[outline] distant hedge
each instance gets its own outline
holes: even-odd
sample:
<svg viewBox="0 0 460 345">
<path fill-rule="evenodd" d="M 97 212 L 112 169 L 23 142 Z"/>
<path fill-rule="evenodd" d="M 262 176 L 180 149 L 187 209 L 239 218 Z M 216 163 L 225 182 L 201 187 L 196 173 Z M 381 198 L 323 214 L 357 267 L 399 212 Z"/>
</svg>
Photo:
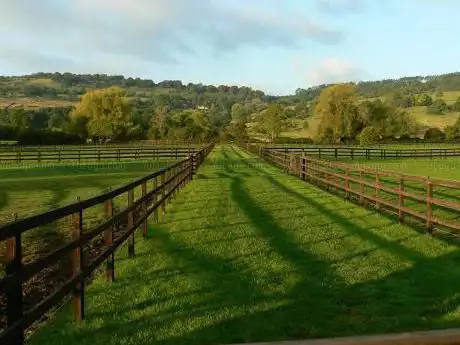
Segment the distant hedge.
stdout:
<svg viewBox="0 0 460 345">
<path fill-rule="evenodd" d="M 0 126 L 0 141 L 17 141 L 17 145 L 46 145 L 69 144 L 82 144 L 85 142 L 77 135 L 62 131 L 46 129 L 37 130 L 28 128 L 29 129 L 18 129 L 14 127 L 6 125 Z"/>
</svg>

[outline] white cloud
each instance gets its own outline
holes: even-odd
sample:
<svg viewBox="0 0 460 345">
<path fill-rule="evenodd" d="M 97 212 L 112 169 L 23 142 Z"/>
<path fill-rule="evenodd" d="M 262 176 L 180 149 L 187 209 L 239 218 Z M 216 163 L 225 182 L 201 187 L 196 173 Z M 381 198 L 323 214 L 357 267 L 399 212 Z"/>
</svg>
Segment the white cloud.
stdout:
<svg viewBox="0 0 460 345">
<path fill-rule="evenodd" d="M 351 63 L 345 60 L 334 58 L 325 58 L 316 65 L 307 71 L 307 80 L 309 84 L 314 85 L 356 81 L 364 79 L 367 75 L 365 71 L 355 66 Z"/>
<path fill-rule="evenodd" d="M 43 65 L 45 55 L 60 61 L 68 59 L 77 61 L 79 56 L 96 65 L 111 59 L 110 65 L 117 65 L 128 63 L 176 63 L 186 56 L 192 54 L 217 54 L 233 52 L 244 46 L 257 47 L 298 47 L 309 41 L 314 41 L 324 44 L 335 44 L 343 38 L 342 32 L 314 22 L 304 15 L 288 13 L 280 10 L 275 13 L 252 7 L 248 4 L 238 7 L 227 1 L 221 0 L 42 0 L 0 0 L 2 19 L 0 23 L 0 39 L 13 35 L 24 42 L 23 50 L 29 50 L 30 60 L 40 60 Z M 17 49 L 14 47 L 3 51 L 3 61 L 8 57 L 8 51 Z M 25 63 L 26 53 L 16 64 Z"/>
</svg>

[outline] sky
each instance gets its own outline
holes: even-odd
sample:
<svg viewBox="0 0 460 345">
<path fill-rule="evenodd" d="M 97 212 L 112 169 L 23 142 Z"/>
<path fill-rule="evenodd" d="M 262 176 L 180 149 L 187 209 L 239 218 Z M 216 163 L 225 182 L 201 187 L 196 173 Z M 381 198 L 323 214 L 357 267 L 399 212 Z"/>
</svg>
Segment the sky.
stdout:
<svg viewBox="0 0 460 345">
<path fill-rule="evenodd" d="M 156 82 L 170 80 L 208 84 L 249 86 L 274 95 L 293 94 L 297 88 L 307 88 L 317 84 L 448 73 L 460 70 L 460 27 L 458 23 L 460 0 L 0 0 L 0 75 L 17 75 L 41 72 L 104 73 L 151 79 Z"/>
</svg>

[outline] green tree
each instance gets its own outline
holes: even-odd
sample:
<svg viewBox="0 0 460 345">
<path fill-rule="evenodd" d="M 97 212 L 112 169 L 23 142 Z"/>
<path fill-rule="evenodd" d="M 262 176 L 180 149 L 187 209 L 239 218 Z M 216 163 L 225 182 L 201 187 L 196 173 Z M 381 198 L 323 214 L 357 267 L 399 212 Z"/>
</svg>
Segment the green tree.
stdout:
<svg viewBox="0 0 460 345">
<path fill-rule="evenodd" d="M 124 136 L 132 124 L 131 106 L 128 100 L 125 96 L 125 91 L 118 87 L 111 87 L 106 89 L 91 91 L 82 96 L 81 100 L 72 113 L 71 117 L 85 116 L 88 120 L 87 125 L 89 135 L 95 139 L 104 141 L 108 139 L 116 139 Z"/>
<path fill-rule="evenodd" d="M 356 87 L 352 84 L 339 84 L 327 88 L 322 91 L 319 97 L 314 111 L 315 115 L 322 118 L 318 127 L 317 140 L 323 142 L 332 142 L 336 143 L 347 137 L 354 138 L 363 129 L 363 123 L 356 101 Z"/>
<path fill-rule="evenodd" d="M 242 104 L 238 103 L 234 103 L 236 104 L 233 104 L 231 110 L 231 114 L 232 122 L 238 123 L 239 122 L 247 123 L 247 117 L 248 116 L 247 112 L 245 108 Z"/>
<path fill-rule="evenodd" d="M 441 98 L 439 98 L 434 101 L 432 105 L 427 108 L 427 113 L 430 114 L 441 114 L 447 111 L 448 110 L 448 106 L 446 102 Z"/>
<path fill-rule="evenodd" d="M 268 136 L 269 140 L 273 142 L 279 137 L 285 125 L 284 121 L 285 119 L 284 110 L 280 104 L 269 104 L 267 108 L 261 115 L 258 122 L 258 127 L 259 131 Z"/>
<path fill-rule="evenodd" d="M 13 126 L 18 129 L 23 129 L 28 128 L 30 123 L 30 119 L 27 114 L 24 108 L 14 108 L 10 110 L 9 111 L 9 120 L 12 126 Z"/>
<path fill-rule="evenodd" d="M 442 141 L 445 139 L 445 134 L 441 129 L 434 127 L 427 129 L 424 135 L 424 140 L 427 141 L 437 142 Z"/>
<path fill-rule="evenodd" d="M 458 97 L 453 105 L 453 111 L 460 112 L 460 97 Z"/>
<path fill-rule="evenodd" d="M 168 108 L 165 106 L 160 106 L 155 109 L 154 115 L 151 119 L 149 133 L 149 137 L 153 139 L 164 139 L 168 131 L 168 127 L 169 127 L 167 119 L 167 114 Z"/>
<path fill-rule="evenodd" d="M 423 93 L 425 94 L 417 95 L 415 98 L 415 105 L 418 106 L 430 106 L 433 104 L 433 100 L 431 96 L 429 94 Z"/>
<path fill-rule="evenodd" d="M 82 140 L 86 140 L 88 136 L 88 129 L 87 125 L 88 123 L 88 118 L 84 116 L 80 115 L 75 115 L 71 117 L 71 118 L 69 126 L 69 132 L 76 135 L 82 139 Z"/>
<path fill-rule="evenodd" d="M 380 140 L 380 136 L 379 131 L 375 128 L 371 126 L 369 126 L 364 128 L 358 136 L 359 142 L 361 146 L 370 145 L 374 144 Z"/>
</svg>

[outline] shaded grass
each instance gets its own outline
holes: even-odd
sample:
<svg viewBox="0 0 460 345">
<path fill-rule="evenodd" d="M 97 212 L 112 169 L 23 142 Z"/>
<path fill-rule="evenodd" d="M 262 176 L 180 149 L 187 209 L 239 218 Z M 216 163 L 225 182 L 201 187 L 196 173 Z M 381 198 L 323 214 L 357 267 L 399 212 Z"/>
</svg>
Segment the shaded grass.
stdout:
<svg viewBox="0 0 460 345">
<path fill-rule="evenodd" d="M 87 295 L 87 319 L 80 326 L 72 325 L 69 310 L 65 309 L 33 336 L 30 343 L 34 345 L 55 344 L 217 344 L 256 341 L 268 341 L 441 328 L 455 326 L 459 316 L 459 294 L 455 283 L 460 277 L 460 253 L 455 245 L 418 233 L 409 227 L 395 224 L 389 219 L 328 194 L 230 146 L 220 146 L 213 152 L 192 183 L 186 187 L 170 206 L 167 214 L 158 225 L 151 224 L 149 239 L 138 238 L 136 260 L 126 259 L 125 247 L 118 253 L 116 265 L 117 282 L 109 285 L 99 278 L 89 287 Z"/>
<path fill-rule="evenodd" d="M 0 223 L 16 212 L 20 218 L 73 202 L 80 196 L 82 200 L 101 193 L 108 188 L 120 186 L 169 164 L 171 161 L 164 160 L 157 162 L 130 162 L 120 163 L 116 162 L 85 165 L 63 165 L 52 167 L 39 167 L 33 168 L 29 167 L 19 168 L 0 169 Z"/>
</svg>

